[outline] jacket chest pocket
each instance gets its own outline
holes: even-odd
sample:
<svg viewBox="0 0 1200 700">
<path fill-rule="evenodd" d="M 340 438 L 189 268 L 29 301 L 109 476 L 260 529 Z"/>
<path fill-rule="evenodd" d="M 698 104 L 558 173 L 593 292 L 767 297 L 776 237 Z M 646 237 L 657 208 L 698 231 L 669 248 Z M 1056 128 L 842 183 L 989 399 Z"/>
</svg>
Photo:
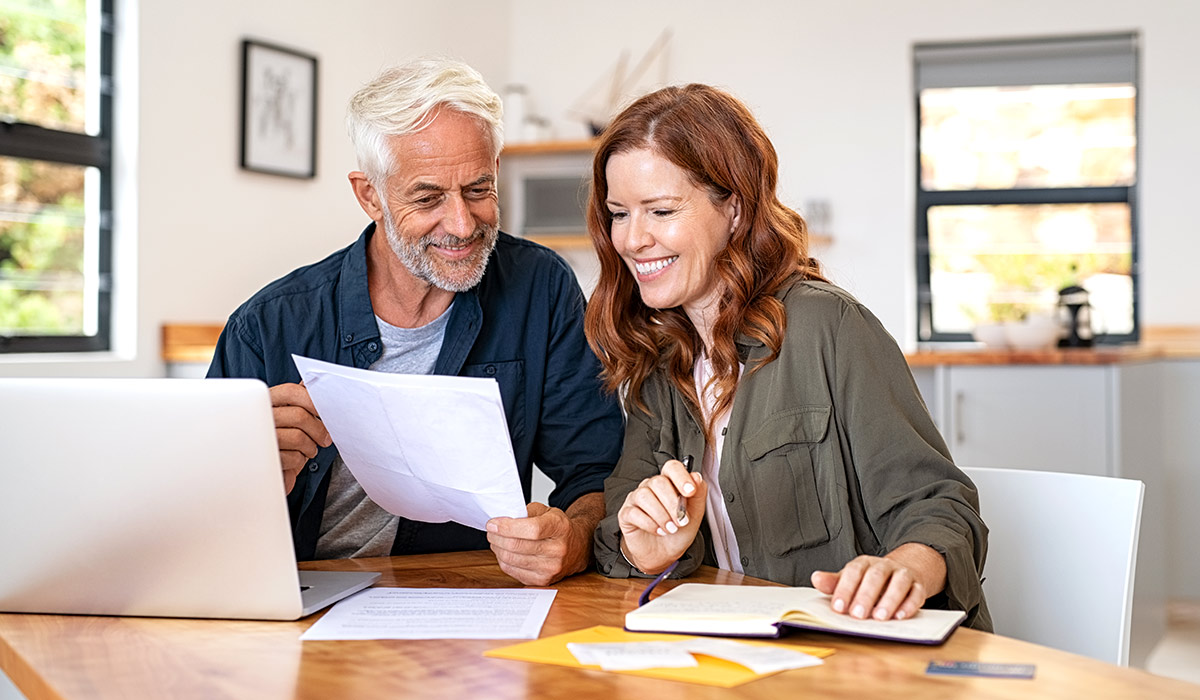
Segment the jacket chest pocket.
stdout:
<svg viewBox="0 0 1200 700">
<path fill-rule="evenodd" d="M 524 414 L 525 400 L 524 392 L 525 386 L 523 360 L 510 360 L 468 364 L 463 366 L 459 376 L 489 378 L 497 380 L 506 419 L 514 445 L 518 443 L 519 436 L 523 436 L 525 431 L 525 418 Z"/>
<path fill-rule="evenodd" d="M 755 505 L 767 551 L 776 556 L 783 556 L 797 549 L 812 547 L 828 542 L 832 536 L 829 516 L 836 512 L 835 505 L 829 502 L 830 496 L 818 481 L 817 471 L 813 462 L 813 452 L 817 444 L 825 440 L 831 411 L 829 406 L 802 406 L 777 413 L 769 418 L 741 444 L 748 463 L 747 471 L 756 501 Z"/>
</svg>

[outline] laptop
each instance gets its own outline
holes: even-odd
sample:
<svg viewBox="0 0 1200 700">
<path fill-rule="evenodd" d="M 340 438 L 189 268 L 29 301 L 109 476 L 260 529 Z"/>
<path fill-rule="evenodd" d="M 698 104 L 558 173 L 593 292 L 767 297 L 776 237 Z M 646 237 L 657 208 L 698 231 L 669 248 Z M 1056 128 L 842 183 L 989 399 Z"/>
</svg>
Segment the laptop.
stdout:
<svg viewBox="0 0 1200 700">
<path fill-rule="evenodd" d="M 253 379 L 112 379 L 0 378 L 0 612 L 277 620 L 297 620 L 374 583 L 379 572 L 297 571 L 268 388 Z"/>
</svg>

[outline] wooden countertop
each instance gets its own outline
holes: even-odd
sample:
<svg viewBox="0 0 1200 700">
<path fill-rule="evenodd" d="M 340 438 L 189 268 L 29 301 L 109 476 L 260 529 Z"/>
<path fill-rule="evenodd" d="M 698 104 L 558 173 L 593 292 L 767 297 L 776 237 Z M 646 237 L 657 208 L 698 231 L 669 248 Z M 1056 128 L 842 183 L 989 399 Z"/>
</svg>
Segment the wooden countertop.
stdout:
<svg viewBox="0 0 1200 700">
<path fill-rule="evenodd" d="M 966 346 L 961 349 L 919 349 L 905 354 L 910 367 L 927 367 L 944 365 L 1102 365 L 1150 361 L 1164 359 L 1187 359 L 1200 358 L 1200 326 L 1151 326 L 1143 329 L 1142 342 L 1135 345 L 1113 346 L 1102 345 L 1091 348 L 1053 348 L 1042 350 L 1011 350 Z"/>
<path fill-rule="evenodd" d="M 1143 344 L 1127 346 L 1103 346 L 1096 348 L 1029 350 L 1012 350 L 985 348 L 943 349 L 923 349 L 905 354 L 910 367 L 926 367 L 942 365 L 1104 365 L 1157 359 L 1163 355 L 1157 351 Z"/>
<path fill-rule="evenodd" d="M 926 367 L 942 365 L 1102 365 L 1163 359 L 1200 359 L 1200 326 L 1150 326 L 1143 329 L 1143 343 L 1125 346 L 1102 346 L 1084 349 L 1003 350 L 968 346 L 961 349 L 922 349 L 905 354 L 911 367 Z M 216 343 L 222 329 L 222 324 L 189 324 L 169 323 L 162 326 L 162 359 L 169 363 L 209 363 Z"/>
</svg>

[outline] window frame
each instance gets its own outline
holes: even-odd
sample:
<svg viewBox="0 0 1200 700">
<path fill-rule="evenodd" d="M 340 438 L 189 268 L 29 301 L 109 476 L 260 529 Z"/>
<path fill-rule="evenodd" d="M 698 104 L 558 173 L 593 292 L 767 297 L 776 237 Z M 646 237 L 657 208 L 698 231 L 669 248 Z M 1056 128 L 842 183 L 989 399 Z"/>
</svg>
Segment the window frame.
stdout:
<svg viewBox="0 0 1200 700">
<path fill-rule="evenodd" d="M 99 84 L 99 133 L 92 135 L 56 130 L 29 123 L 0 121 L 0 156 L 92 167 L 98 170 L 98 212 L 86 214 L 96 216 L 98 284 L 96 299 L 96 335 L 0 335 L 0 354 L 97 352 L 110 350 L 112 346 L 113 173 L 113 66 L 115 24 L 112 0 L 100 0 L 99 37 L 88 36 L 88 41 L 99 40 L 100 79 Z"/>
<path fill-rule="evenodd" d="M 965 342 L 974 340 L 971 333 L 937 331 L 933 326 L 933 298 L 931 286 L 931 248 L 929 240 L 928 212 L 931 207 L 941 206 L 1123 203 L 1129 205 L 1131 249 L 1132 330 L 1128 333 L 1105 333 L 1094 336 L 1097 344 L 1136 343 L 1140 337 L 1140 264 L 1138 188 L 1141 174 L 1141 86 L 1140 53 L 1137 49 L 1138 35 L 1131 34 L 1135 49 L 1133 53 L 1134 119 L 1134 181 L 1128 186 L 946 190 L 926 190 L 923 183 L 921 159 L 921 86 L 914 79 L 913 90 L 916 138 L 915 159 L 916 204 L 915 208 L 916 298 L 917 305 L 916 330 L 918 342 Z M 980 45 L 1032 44 L 1039 40 L 1014 40 L 991 42 L 972 42 Z M 914 50 L 913 75 L 917 75 L 919 63 Z"/>
</svg>

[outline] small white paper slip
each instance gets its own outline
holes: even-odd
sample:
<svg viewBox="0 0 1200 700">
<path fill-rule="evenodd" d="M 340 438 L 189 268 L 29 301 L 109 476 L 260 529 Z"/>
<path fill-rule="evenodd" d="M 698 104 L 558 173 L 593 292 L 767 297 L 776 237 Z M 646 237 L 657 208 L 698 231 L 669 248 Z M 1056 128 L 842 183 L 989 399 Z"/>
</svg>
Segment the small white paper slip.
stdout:
<svg viewBox="0 0 1200 700">
<path fill-rule="evenodd" d="M 312 401 L 351 473 L 374 502 L 392 514 L 420 521 L 437 523 L 451 520 L 483 531 L 488 519 L 501 516 L 524 518 L 527 514 L 497 381 L 491 379 L 428 375 L 403 375 L 352 368 L 292 355 Z"/>
<path fill-rule="evenodd" d="M 557 591 L 552 589 L 517 589 L 369 588 L 336 604 L 300 636 L 301 640 L 432 639 L 533 639 L 537 637 L 548 613 Z"/>
<path fill-rule="evenodd" d="M 778 646 L 753 645 L 731 640 L 710 638 L 681 641 L 691 653 L 699 653 L 724 659 L 745 667 L 758 674 L 768 674 L 784 670 L 809 667 L 823 664 L 823 659 L 809 654 Z"/>
<path fill-rule="evenodd" d="M 598 665 L 604 670 L 612 671 L 625 670 L 637 670 L 653 668 L 675 668 L 694 667 L 699 664 L 689 651 L 677 642 L 629 642 L 625 643 L 567 643 L 568 649 L 582 665 Z"/>
</svg>

